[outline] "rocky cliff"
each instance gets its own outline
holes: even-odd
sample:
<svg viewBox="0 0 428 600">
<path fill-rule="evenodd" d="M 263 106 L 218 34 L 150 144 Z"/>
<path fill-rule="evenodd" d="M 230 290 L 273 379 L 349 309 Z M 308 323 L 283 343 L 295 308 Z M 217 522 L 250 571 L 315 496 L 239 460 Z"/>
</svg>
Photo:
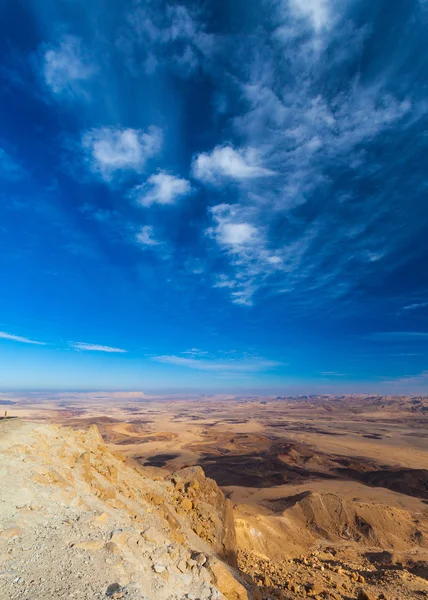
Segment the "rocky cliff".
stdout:
<svg viewBox="0 0 428 600">
<path fill-rule="evenodd" d="M 201 467 L 190 467 L 174 473 L 145 469 L 109 450 L 95 425 L 84 431 L 49 425 L 38 425 L 10 419 L 0 421 L 0 600 L 100 600 L 105 598 L 132 600 L 295 600 L 309 597 L 318 600 L 407 600 L 428 597 L 428 561 L 419 560 L 427 548 L 428 531 L 425 512 L 414 515 L 386 505 L 347 501 L 331 493 L 320 494 L 309 492 L 276 500 L 271 509 L 245 505 L 233 507 L 213 480 L 206 477 Z"/>
<path fill-rule="evenodd" d="M 188 468 L 166 478 L 149 478 L 140 470 L 126 464 L 121 456 L 110 452 L 95 426 L 84 432 L 47 425 L 37 425 L 16 421 L 2 422 L 0 430 L 0 594 L 1 600 L 24 599 L 30 600 L 125 598 L 129 600 L 217 600 L 250 600 L 254 597 L 250 581 L 241 579 L 236 569 L 237 553 L 232 507 L 214 481 L 207 479 L 200 468 Z"/>
</svg>

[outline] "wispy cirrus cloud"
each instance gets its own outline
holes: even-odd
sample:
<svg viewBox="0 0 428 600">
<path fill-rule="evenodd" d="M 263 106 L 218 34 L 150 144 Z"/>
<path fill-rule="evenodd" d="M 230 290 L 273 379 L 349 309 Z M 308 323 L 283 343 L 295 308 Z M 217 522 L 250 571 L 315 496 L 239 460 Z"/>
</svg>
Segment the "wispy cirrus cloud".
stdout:
<svg viewBox="0 0 428 600">
<path fill-rule="evenodd" d="M 393 384 L 399 386 L 407 386 L 405 385 L 411 386 L 419 384 L 424 384 L 428 385 L 428 369 L 415 375 L 404 376 L 395 378 L 396 379 L 389 380 L 382 382 L 385 384 Z"/>
<path fill-rule="evenodd" d="M 25 337 L 19 336 L 12 334 L 6 332 L 0 331 L 0 338 L 21 343 L 37 345 L 46 345 L 46 343 L 44 342 L 36 341 Z"/>
<path fill-rule="evenodd" d="M 162 132 L 158 127 L 152 126 L 145 131 L 140 129 L 104 127 L 92 129 L 83 134 L 81 144 L 85 161 L 89 169 L 106 182 L 110 182 L 116 174 L 129 172 L 140 173 L 149 159 L 157 155 L 162 148 L 163 138 Z"/>
<path fill-rule="evenodd" d="M 91 351 L 109 353 L 127 353 L 127 350 L 119 348 L 102 345 L 80 342 L 69 342 L 69 345 L 76 350 L 81 351 Z"/>
<path fill-rule="evenodd" d="M 236 86 L 223 86 L 220 115 L 226 109 L 229 113 L 229 123 L 239 144 L 223 143 L 194 158 L 192 175 L 201 181 L 225 189 L 230 182 L 240 183 L 232 209 L 239 219 L 224 225 L 225 237 L 216 223 L 209 231 L 223 253 L 229 254 L 231 268 L 226 276 L 233 302 L 239 287 L 244 305 L 254 302 L 254 293 L 263 289 L 300 298 L 311 290 L 314 303 L 345 296 L 379 269 L 379 263 L 389 257 L 389 268 L 393 269 L 402 260 L 396 250 L 407 241 L 401 224 L 385 206 L 402 206 L 401 185 L 393 173 L 377 194 L 361 193 L 365 178 L 377 180 L 378 174 L 389 166 L 375 151 L 376 145 L 389 136 L 398 139 L 425 117 L 427 108 L 424 102 L 415 102 L 410 79 L 398 91 L 390 85 L 391 73 L 380 62 L 377 77 L 365 80 L 357 74 L 346 79 L 345 88 L 340 74 L 359 62 L 372 24 L 360 24 L 353 20 L 351 3 L 344 4 L 331 0 L 281 0 L 265 4 L 278 9 L 269 14 L 277 25 L 274 31 L 260 29 L 254 37 L 237 41 L 242 63 L 229 64 L 227 55 L 222 54 L 227 70 L 237 76 L 240 95 L 239 110 L 230 115 L 236 102 Z M 238 233 L 241 228 L 247 248 L 240 256 L 226 249 L 227 230 Z M 249 231 L 258 232 L 257 243 L 251 248 Z M 346 252 L 337 252 L 338 247 L 346 244 Z M 291 58 L 286 62 L 277 57 L 285 55 Z M 218 275 L 212 280 L 218 286 Z M 255 147 L 258 154 L 250 155 Z"/>
<path fill-rule="evenodd" d="M 345 373 L 343 373 L 331 371 L 322 371 L 324 372 L 320 372 L 320 375 L 324 377 L 330 378 L 331 377 L 345 377 L 348 375 Z"/>
<path fill-rule="evenodd" d="M 403 307 L 403 310 L 416 310 L 428 307 L 428 302 L 420 302 L 418 303 L 414 303 Z"/>
<path fill-rule="evenodd" d="M 235 360 L 213 360 L 202 358 L 191 358 L 175 355 L 162 355 L 153 357 L 152 358 L 153 361 L 204 371 L 235 372 L 244 372 L 261 371 L 273 369 L 283 364 L 276 361 L 272 361 L 260 358 Z"/>
<path fill-rule="evenodd" d="M 209 354 L 208 351 L 205 351 L 198 348 L 190 348 L 192 349 L 182 352 L 182 354 L 187 355 L 194 357 L 200 356 L 198 357 L 203 357 Z"/>
<path fill-rule="evenodd" d="M 191 186 L 188 180 L 161 171 L 150 176 L 145 183 L 134 187 L 129 194 L 130 198 L 145 207 L 149 207 L 154 204 L 165 205 L 169 205 L 173 204 L 181 197 L 185 196 L 191 192 Z"/>
<path fill-rule="evenodd" d="M 233 302 L 237 304 L 252 305 L 253 297 L 263 279 L 283 268 L 283 262 L 281 256 L 269 249 L 269 244 L 264 229 L 253 224 L 251 211 L 238 205 L 220 204 L 210 209 L 214 225 L 206 230 L 206 235 L 215 240 L 226 255 L 230 256 L 232 265 L 237 268 L 239 273 L 236 277 L 227 275 L 223 273 L 217 274 L 213 282 L 214 287 L 230 289 Z"/>
<path fill-rule="evenodd" d="M 204 25 L 184 4 L 168 4 L 164 11 L 156 10 L 158 6 L 145 3 L 132 8 L 127 15 L 127 23 L 117 41 L 117 45 L 126 58 L 126 66 L 135 77 L 141 71 L 141 65 L 148 75 L 152 75 L 159 69 L 168 69 L 184 78 L 192 77 L 215 50 L 215 36 L 205 31 Z"/>
</svg>

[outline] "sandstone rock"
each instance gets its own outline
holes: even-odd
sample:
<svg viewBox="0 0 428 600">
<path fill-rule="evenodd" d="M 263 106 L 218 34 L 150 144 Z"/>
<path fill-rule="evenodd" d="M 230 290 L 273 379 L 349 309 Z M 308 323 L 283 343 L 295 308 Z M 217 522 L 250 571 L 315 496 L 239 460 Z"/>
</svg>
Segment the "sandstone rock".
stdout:
<svg viewBox="0 0 428 600">
<path fill-rule="evenodd" d="M 120 532 L 112 534 L 111 538 L 111 542 L 112 542 L 117 545 L 118 548 L 124 548 L 127 544 L 128 539 L 130 534 L 128 533 L 130 532 Z"/>
<path fill-rule="evenodd" d="M 163 545 L 167 543 L 168 539 L 162 532 L 157 529 L 153 527 L 149 527 L 143 531 L 141 535 L 145 540 L 151 543 L 159 545 Z"/>
<path fill-rule="evenodd" d="M 150 493 L 145 494 L 144 498 L 145 498 L 147 502 L 156 506 L 160 506 L 164 504 L 165 502 L 165 498 L 159 494 L 150 492 Z"/>
<path fill-rule="evenodd" d="M 163 565 L 159 563 L 157 563 L 153 565 L 153 569 L 156 573 L 160 574 L 166 571 L 166 567 Z"/>
<path fill-rule="evenodd" d="M 102 526 L 106 525 L 107 521 L 107 514 L 105 513 L 100 514 L 102 515 L 97 516 L 94 520 L 94 525 L 98 526 Z"/>
<path fill-rule="evenodd" d="M 225 564 L 218 561 L 213 561 L 210 568 L 213 575 L 215 585 L 226 598 L 228 600 L 249 600 L 248 594 L 245 588 L 232 574 Z"/>
<path fill-rule="evenodd" d="M 200 537 L 205 538 L 209 536 L 205 535 L 205 531 L 201 523 L 196 523 L 194 527 L 193 526 L 193 531 Z"/>
<path fill-rule="evenodd" d="M 43 473 L 36 473 L 33 477 L 33 481 L 40 484 L 45 485 L 49 485 L 49 486 L 53 485 L 57 486 L 61 488 L 65 488 L 69 487 L 70 483 L 63 477 L 59 473 L 54 470 L 50 470 Z"/>
<path fill-rule="evenodd" d="M 193 501 L 186 497 L 182 499 L 181 504 L 182 509 L 187 512 L 191 511 L 193 507 Z"/>
<path fill-rule="evenodd" d="M 306 590 L 308 596 L 316 596 L 320 594 L 324 591 L 324 588 L 319 582 L 315 581 L 314 582 L 310 582 L 304 586 Z"/>
<path fill-rule="evenodd" d="M 194 503 L 197 507 L 197 515 L 194 516 L 193 529 L 197 535 L 209 543 L 220 558 L 235 567 L 237 566 L 237 547 L 235 525 L 233 513 L 233 506 L 230 500 L 226 499 L 222 491 L 214 480 L 206 477 L 202 468 L 198 466 L 183 469 L 173 476 L 182 480 L 188 491 L 192 490 L 197 499 Z"/>
<path fill-rule="evenodd" d="M 101 448 L 105 448 L 105 444 L 97 426 L 93 423 L 86 432 L 84 438 L 85 436 L 85 441 L 88 446 L 94 447 L 101 446 Z"/>
<path fill-rule="evenodd" d="M 181 573 L 185 573 L 187 570 L 187 564 L 185 560 L 183 559 L 182 559 L 177 563 L 177 567 L 178 569 Z"/>
<path fill-rule="evenodd" d="M 363 589 L 360 589 L 357 596 L 357 600 L 377 600 L 376 596 L 372 593 L 367 590 Z"/>
</svg>

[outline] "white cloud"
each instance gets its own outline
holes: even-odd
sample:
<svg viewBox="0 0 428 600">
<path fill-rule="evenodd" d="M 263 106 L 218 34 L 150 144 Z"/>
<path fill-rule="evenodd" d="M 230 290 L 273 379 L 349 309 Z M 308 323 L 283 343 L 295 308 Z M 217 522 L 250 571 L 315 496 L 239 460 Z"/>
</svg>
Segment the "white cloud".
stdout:
<svg viewBox="0 0 428 600">
<path fill-rule="evenodd" d="M 219 242 L 228 245 L 241 245 L 250 243 L 257 237 L 257 230 L 253 225 L 246 223 L 223 223 L 217 227 L 216 235 Z"/>
<path fill-rule="evenodd" d="M 319 32 L 330 25 L 332 20 L 331 9 L 331 0 L 289 0 L 288 4 L 293 14 L 298 17 L 302 17 L 308 19 L 315 31 Z"/>
<path fill-rule="evenodd" d="M 107 346 L 87 343 L 79 342 L 70 342 L 70 346 L 77 350 L 88 351 L 92 351 L 110 353 L 125 353 L 128 351 L 123 349 Z"/>
<path fill-rule="evenodd" d="M 331 371 L 322 371 L 324 372 L 320 372 L 319 374 L 326 377 L 344 377 L 348 375 L 346 373 L 342 373 Z"/>
<path fill-rule="evenodd" d="M 228 179 L 238 181 L 243 181 L 271 176 L 276 173 L 259 165 L 257 155 L 255 151 L 251 149 L 241 150 L 236 150 L 230 146 L 218 146 L 213 149 L 211 153 L 202 153 L 196 156 L 193 162 L 192 169 L 193 176 L 201 181 L 213 184 L 220 184 L 224 179 Z"/>
<path fill-rule="evenodd" d="M 262 280 L 274 273 L 284 269 L 283 261 L 281 257 L 271 251 L 263 228 L 254 224 L 254 218 L 258 216 L 251 208 L 240 205 L 219 204 L 210 210 L 215 225 L 206 230 L 206 235 L 215 240 L 221 249 L 231 257 L 232 265 L 237 269 L 237 274 L 228 276 L 224 274 L 217 275 L 214 279 L 213 286 L 219 288 L 230 288 L 233 302 L 237 304 L 252 305 L 252 297 L 257 290 Z"/>
<path fill-rule="evenodd" d="M 18 336 L 4 332 L 0 331 L 0 338 L 18 342 L 23 343 L 37 345 L 46 345 L 46 343 L 29 339 L 25 337 Z"/>
<path fill-rule="evenodd" d="M 220 274 L 216 276 L 214 280 L 213 287 L 218 288 L 227 288 L 231 289 L 235 287 L 236 285 L 236 281 L 228 277 L 228 276 L 224 274 Z"/>
<path fill-rule="evenodd" d="M 141 172 L 148 159 L 158 154 L 161 150 L 163 139 L 162 132 L 159 128 L 152 126 L 146 131 L 138 129 L 125 128 L 127 129 L 107 127 L 89 130 L 82 136 L 82 145 L 89 168 L 108 183 L 117 172 L 126 171 Z"/>
<path fill-rule="evenodd" d="M 145 184 L 139 185 L 134 188 L 129 195 L 133 199 L 140 203 L 143 206 L 149 207 L 153 204 L 169 205 L 174 203 L 180 197 L 189 194 L 191 190 L 190 182 L 188 180 L 171 175 L 162 171 L 150 176 Z"/>
<path fill-rule="evenodd" d="M 409 305 L 403 307 L 403 310 L 416 310 L 422 308 L 428 307 L 428 302 L 423 302 L 421 303 L 416 303 Z"/>
<path fill-rule="evenodd" d="M 206 230 L 207 235 L 214 238 L 219 244 L 227 247 L 231 251 L 239 250 L 243 247 L 247 247 L 259 243 L 261 238 L 260 233 L 255 226 L 245 221 L 239 207 L 227 204 L 220 204 L 210 210 L 216 225 Z"/>
<path fill-rule="evenodd" d="M 280 366 L 282 363 L 268 360 L 260 358 L 235 360 L 214 360 L 189 358 L 173 355 L 163 355 L 151 358 L 158 362 L 205 371 L 241 372 L 247 372 L 267 370 Z"/>
<path fill-rule="evenodd" d="M 136 240 L 139 244 L 149 246 L 154 246 L 160 244 L 153 236 L 153 227 L 148 225 L 142 227 L 139 232 L 137 232 L 136 236 Z"/>
<path fill-rule="evenodd" d="M 64 37 L 58 46 L 47 49 L 44 54 L 43 74 L 46 83 L 54 94 L 74 94 L 83 92 L 82 83 L 91 78 L 97 70 L 85 53 L 80 39 L 70 35 Z"/>
<path fill-rule="evenodd" d="M 227 143 L 194 157 L 193 177 L 217 185 L 235 181 L 241 184 L 231 191 L 233 206 L 227 214 L 221 207 L 211 212 L 214 224 L 206 231 L 229 259 L 229 269 L 222 266 L 224 277 L 214 276 L 212 285 L 228 289 L 234 303 L 250 304 L 255 293 L 262 288 L 269 288 L 269 293 L 290 294 L 294 309 L 348 294 L 358 282 L 373 273 L 380 259 L 390 257 L 406 234 L 397 219 L 392 226 L 395 231 L 382 238 L 385 205 L 395 204 L 393 174 L 376 198 L 369 194 L 363 197 L 355 191 L 369 173 L 375 178 L 387 162 L 371 151 L 377 138 L 408 130 L 427 110 L 412 97 L 413 82 L 405 82 L 397 95 L 391 91 L 389 71 L 380 72 L 376 79 L 350 75 L 344 82 L 334 74 L 350 72 L 349 66 L 361 61 L 371 29 L 370 22 L 361 27 L 352 21 L 352 1 L 343 4 L 336 0 L 273 0 L 280 10 L 271 16 L 278 26 L 273 33 L 261 31 L 249 41 L 235 39 L 242 62 L 242 70 L 224 55 L 226 73 L 240 74 L 240 110 L 236 114 L 236 87 L 219 86 L 218 93 L 224 96 L 223 106 L 228 106 L 228 138 L 240 147 Z M 259 170 L 275 176 L 258 178 Z M 346 243 L 348 251 L 341 253 L 337 249 Z M 247 148 L 257 149 L 257 154 L 248 154 Z M 288 60 L 278 60 L 278 56 L 286 56 Z M 343 220 L 344 211 L 351 217 Z M 348 264 L 356 265 L 351 272 Z"/>
<path fill-rule="evenodd" d="M 182 352 L 182 354 L 189 355 L 193 357 L 200 356 L 205 356 L 209 354 L 207 351 L 204 351 L 198 348 L 190 348 L 192 349 Z"/>
</svg>

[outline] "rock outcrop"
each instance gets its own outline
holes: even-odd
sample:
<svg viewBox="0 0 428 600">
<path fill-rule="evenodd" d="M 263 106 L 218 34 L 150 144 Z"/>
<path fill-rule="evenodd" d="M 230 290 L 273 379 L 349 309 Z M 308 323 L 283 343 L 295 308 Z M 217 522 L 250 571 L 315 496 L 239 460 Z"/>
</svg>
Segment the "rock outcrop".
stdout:
<svg viewBox="0 0 428 600">
<path fill-rule="evenodd" d="M 171 477 L 174 488 L 173 500 L 179 511 L 188 515 L 191 522 L 193 531 L 200 537 L 208 542 L 218 556 L 232 566 L 237 567 L 237 546 L 232 503 L 225 496 L 214 480 L 207 478 L 200 466 L 183 469 Z"/>
<path fill-rule="evenodd" d="M 241 579 L 236 568 L 236 540 L 231 505 L 214 481 L 207 479 L 200 468 L 184 470 L 167 479 L 146 477 L 141 472 L 126 465 L 123 458 L 109 450 L 95 426 L 84 432 L 53 426 L 14 422 L 13 428 L 3 428 L 0 438 L 0 474 L 2 483 L 0 494 L 0 599 L 62 599 L 125 598 L 129 600 L 220 600 L 249 600 L 253 598 L 250 583 Z"/>
</svg>

